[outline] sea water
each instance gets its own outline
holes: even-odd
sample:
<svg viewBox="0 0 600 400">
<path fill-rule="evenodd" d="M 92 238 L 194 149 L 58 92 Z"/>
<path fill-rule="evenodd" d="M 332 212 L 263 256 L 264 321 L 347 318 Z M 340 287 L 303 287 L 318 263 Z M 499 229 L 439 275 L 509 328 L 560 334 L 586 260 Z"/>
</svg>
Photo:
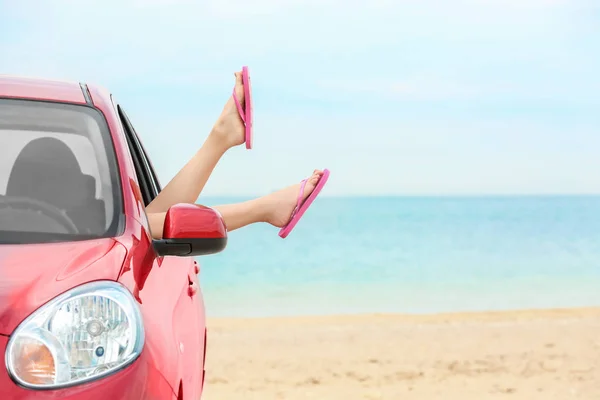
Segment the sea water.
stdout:
<svg viewBox="0 0 600 400">
<path fill-rule="evenodd" d="M 422 197 L 318 198 L 286 240 L 279 238 L 277 229 L 265 224 L 256 224 L 230 233 L 228 246 L 222 253 L 199 258 L 201 266 L 200 279 L 208 316 L 264 316 L 381 313 L 419 313 L 585 306 L 600 305 L 600 197 L 592 196 L 526 197 Z M 240 198 L 202 198 L 201 203 L 211 205 L 232 203 L 245 200 Z"/>
</svg>

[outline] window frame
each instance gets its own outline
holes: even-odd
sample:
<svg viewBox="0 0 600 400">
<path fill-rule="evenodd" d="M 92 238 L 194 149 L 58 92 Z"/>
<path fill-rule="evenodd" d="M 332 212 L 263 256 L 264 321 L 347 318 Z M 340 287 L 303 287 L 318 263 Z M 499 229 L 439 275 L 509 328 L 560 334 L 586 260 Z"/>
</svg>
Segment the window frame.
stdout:
<svg viewBox="0 0 600 400">
<path fill-rule="evenodd" d="M 160 193 L 161 187 L 153 167 L 147 156 L 144 148 L 129 118 L 120 104 L 116 104 L 117 112 L 122 126 L 124 130 L 129 149 L 132 157 L 145 206 L 148 206 L 153 199 Z"/>
</svg>

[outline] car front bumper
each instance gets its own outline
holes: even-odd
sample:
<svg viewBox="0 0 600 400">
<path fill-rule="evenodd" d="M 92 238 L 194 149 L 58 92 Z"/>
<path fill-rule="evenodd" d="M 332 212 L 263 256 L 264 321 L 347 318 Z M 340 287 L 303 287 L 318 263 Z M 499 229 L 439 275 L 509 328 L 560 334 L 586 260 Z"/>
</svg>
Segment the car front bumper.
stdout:
<svg viewBox="0 0 600 400">
<path fill-rule="evenodd" d="M 0 399 L 5 400 L 96 400 L 162 400 L 169 399 L 176 400 L 176 395 L 145 349 L 139 358 L 126 368 L 104 378 L 88 383 L 68 388 L 56 390 L 32 390 L 18 386 L 9 376 L 5 365 L 4 356 L 9 338 L 5 336 L 0 336 L 0 355 L 2 360 L 0 367 Z"/>
</svg>

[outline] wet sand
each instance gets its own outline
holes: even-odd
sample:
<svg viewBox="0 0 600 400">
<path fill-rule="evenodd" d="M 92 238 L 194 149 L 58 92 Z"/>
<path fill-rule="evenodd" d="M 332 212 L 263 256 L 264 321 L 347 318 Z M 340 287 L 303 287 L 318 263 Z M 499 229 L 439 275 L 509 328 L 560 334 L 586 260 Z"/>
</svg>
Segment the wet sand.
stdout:
<svg viewBox="0 0 600 400">
<path fill-rule="evenodd" d="M 212 400 L 247 399 L 345 399 L 465 399 L 469 400 L 496 399 L 600 399 L 600 309 L 557 310 L 448 314 L 425 316 L 393 315 L 233 319 L 209 319 L 206 389 L 204 399 Z"/>
</svg>

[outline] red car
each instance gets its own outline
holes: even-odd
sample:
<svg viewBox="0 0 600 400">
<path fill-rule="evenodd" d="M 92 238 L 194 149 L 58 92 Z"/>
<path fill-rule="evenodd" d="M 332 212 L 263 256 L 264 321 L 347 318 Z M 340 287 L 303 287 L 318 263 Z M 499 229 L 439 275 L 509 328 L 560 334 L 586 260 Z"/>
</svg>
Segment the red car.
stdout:
<svg viewBox="0 0 600 400">
<path fill-rule="evenodd" d="M 227 240 L 226 228 L 219 213 L 207 207 L 179 204 L 168 210 L 161 240 L 152 240 L 144 207 L 162 190 L 152 165 L 137 134 L 122 107 L 107 91 L 92 85 L 0 76 L 0 349 L 5 356 L 0 369 L 0 399 L 129 400 L 146 399 L 199 399 L 203 388 L 206 335 L 204 305 L 197 278 L 198 266 L 192 257 L 219 252 L 225 248 Z"/>
</svg>

